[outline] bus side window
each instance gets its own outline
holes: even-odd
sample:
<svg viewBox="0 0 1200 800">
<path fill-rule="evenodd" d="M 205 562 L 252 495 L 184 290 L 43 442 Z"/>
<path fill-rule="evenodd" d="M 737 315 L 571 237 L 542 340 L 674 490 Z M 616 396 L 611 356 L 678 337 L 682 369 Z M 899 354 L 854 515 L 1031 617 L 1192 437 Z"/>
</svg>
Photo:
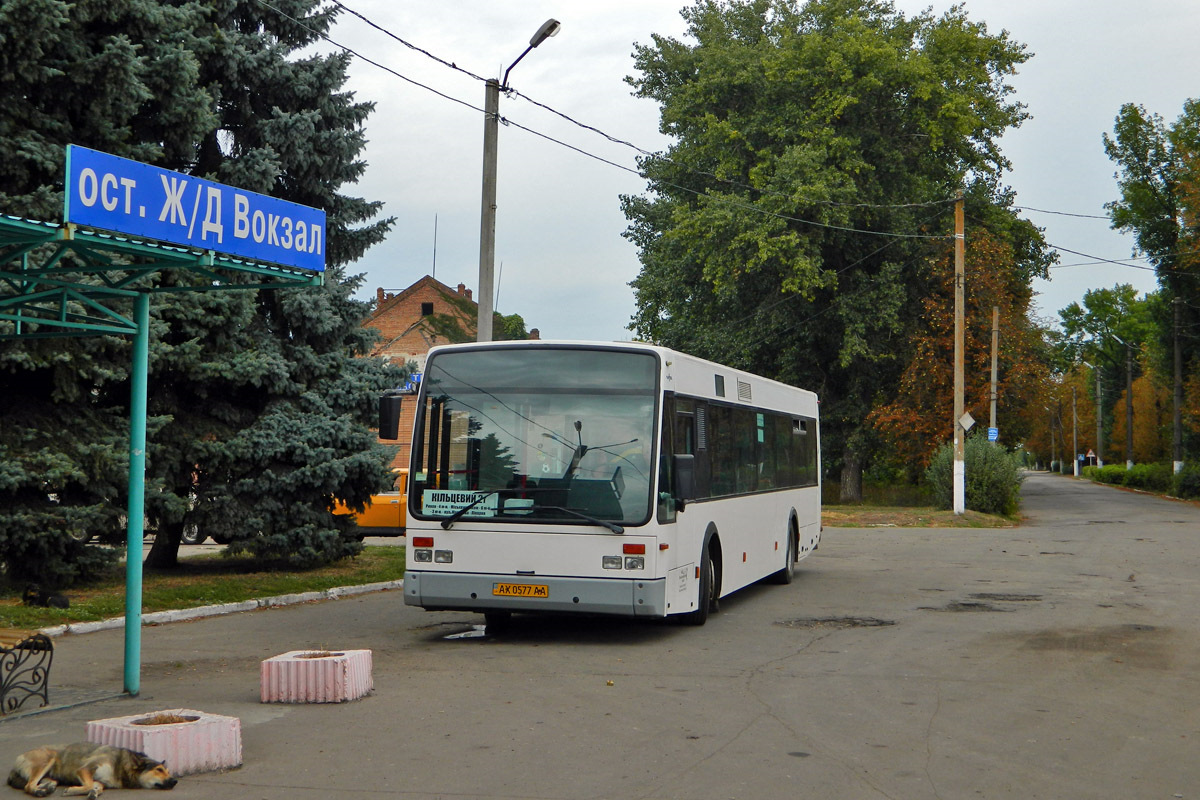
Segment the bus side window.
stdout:
<svg viewBox="0 0 1200 800">
<path fill-rule="evenodd" d="M 673 456 L 678 440 L 677 431 L 672 421 L 677 422 L 674 397 L 668 394 L 664 399 L 662 435 L 659 450 L 659 463 L 657 513 L 659 523 L 671 523 L 676 520 L 677 508 L 674 496 Z"/>
<path fill-rule="evenodd" d="M 676 416 L 676 426 L 675 453 L 682 454 L 695 454 L 695 422 L 693 414 Z"/>
</svg>

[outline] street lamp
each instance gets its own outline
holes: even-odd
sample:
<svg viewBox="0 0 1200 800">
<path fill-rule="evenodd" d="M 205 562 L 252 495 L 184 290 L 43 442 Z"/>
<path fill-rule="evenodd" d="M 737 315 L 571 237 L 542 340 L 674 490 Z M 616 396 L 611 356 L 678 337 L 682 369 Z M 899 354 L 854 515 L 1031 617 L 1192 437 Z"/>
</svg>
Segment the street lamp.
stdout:
<svg viewBox="0 0 1200 800">
<path fill-rule="evenodd" d="M 549 19 L 541 26 L 530 40 L 528 46 L 503 74 L 503 82 L 492 79 L 486 80 L 485 99 L 484 138 L 478 301 L 477 342 L 491 341 L 493 337 L 493 322 L 496 192 L 498 125 L 498 109 L 501 88 L 507 89 L 508 75 L 521 59 L 548 38 L 557 34 L 561 26 L 557 20 Z"/>
</svg>

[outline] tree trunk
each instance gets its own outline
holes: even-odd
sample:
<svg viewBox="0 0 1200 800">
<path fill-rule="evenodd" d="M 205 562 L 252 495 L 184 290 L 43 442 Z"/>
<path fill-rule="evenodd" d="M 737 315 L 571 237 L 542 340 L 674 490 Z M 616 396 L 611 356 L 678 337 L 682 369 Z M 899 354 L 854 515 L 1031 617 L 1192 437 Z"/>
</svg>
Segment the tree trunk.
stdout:
<svg viewBox="0 0 1200 800">
<path fill-rule="evenodd" d="M 161 569 L 171 569 L 178 566 L 178 555 L 183 529 L 183 522 L 167 524 L 160 523 L 151 548 L 144 562 L 144 566 Z"/>
<path fill-rule="evenodd" d="M 858 452 L 848 447 L 845 451 L 843 457 L 843 465 L 841 477 L 839 502 L 844 503 L 862 502 L 862 459 Z"/>
</svg>

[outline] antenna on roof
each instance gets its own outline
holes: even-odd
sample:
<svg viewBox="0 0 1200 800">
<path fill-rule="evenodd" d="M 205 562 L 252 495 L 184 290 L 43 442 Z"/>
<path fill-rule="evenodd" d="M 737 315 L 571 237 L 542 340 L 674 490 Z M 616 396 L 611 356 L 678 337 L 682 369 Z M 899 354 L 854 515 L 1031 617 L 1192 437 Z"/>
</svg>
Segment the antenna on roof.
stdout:
<svg viewBox="0 0 1200 800">
<path fill-rule="evenodd" d="M 433 252 L 432 277 L 436 279 L 436 264 L 437 242 L 437 229 L 438 217 L 435 212 L 434 240 L 433 241 Z"/>
</svg>

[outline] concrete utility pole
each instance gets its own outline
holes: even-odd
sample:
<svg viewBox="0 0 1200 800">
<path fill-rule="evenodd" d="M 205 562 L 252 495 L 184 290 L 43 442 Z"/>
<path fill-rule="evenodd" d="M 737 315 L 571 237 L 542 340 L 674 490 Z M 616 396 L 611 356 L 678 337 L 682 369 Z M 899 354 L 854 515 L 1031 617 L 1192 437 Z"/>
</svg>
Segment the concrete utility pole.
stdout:
<svg viewBox="0 0 1200 800">
<path fill-rule="evenodd" d="M 1177 297 L 1173 300 L 1174 322 L 1174 386 L 1173 409 L 1173 470 L 1175 474 L 1181 472 L 1184 466 L 1182 440 L 1181 410 L 1183 403 L 1182 359 L 1180 337 L 1182 298 Z"/>
<path fill-rule="evenodd" d="M 485 104 L 483 170 L 478 291 L 477 342 L 491 341 L 493 337 L 493 299 L 492 295 L 495 249 L 496 192 L 497 176 L 498 113 L 500 89 L 498 79 L 487 79 L 485 87 Z"/>
<path fill-rule="evenodd" d="M 960 189 L 955 205 L 954 263 L 955 309 L 954 334 L 954 407 L 953 436 L 954 446 L 953 473 L 953 514 L 960 515 L 965 514 L 965 432 L 962 422 L 964 414 L 964 352 L 965 270 L 964 196 Z"/>
<path fill-rule="evenodd" d="M 1077 432 L 1077 406 L 1076 387 L 1072 386 L 1072 449 L 1073 471 L 1074 476 L 1079 478 L 1080 470 L 1078 453 Z"/>
<path fill-rule="evenodd" d="M 997 428 L 997 396 L 998 362 L 999 322 L 999 308 L 993 306 L 992 333 L 990 399 L 990 407 L 989 428 Z"/>
<path fill-rule="evenodd" d="M 1051 466 L 1059 472 L 1061 472 L 1061 466 L 1055 466 L 1058 459 L 1057 452 L 1057 439 L 1055 434 L 1054 419 L 1054 412 L 1047 407 L 1047 411 L 1050 413 L 1049 428 L 1052 449 Z"/>
<path fill-rule="evenodd" d="M 551 18 L 543 24 L 530 40 L 529 45 L 503 74 L 503 85 L 498 79 L 487 79 L 485 86 L 484 141 L 480 241 L 477 336 L 479 342 L 491 341 L 493 337 L 495 234 L 499 100 L 501 88 L 507 88 L 507 78 L 512 69 L 526 54 L 559 31 L 560 23 Z"/>
<path fill-rule="evenodd" d="M 1133 452 L 1133 409 L 1132 388 L 1133 350 L 1131 345 L 1125 342 L 1127 353 L 1126 408 L 1126 470 L 1132 469 L 1134 465 Z"/>
<path fill-rule="evenodd" d="M 1102 396 L 1101 373 L 1098 363 L 1093 369 L 1096 386 L 1096 453 L 1097 467 L 1103 467 L 1102 448 L 1103 443 L 1102 434 Z"/>
</svg>

